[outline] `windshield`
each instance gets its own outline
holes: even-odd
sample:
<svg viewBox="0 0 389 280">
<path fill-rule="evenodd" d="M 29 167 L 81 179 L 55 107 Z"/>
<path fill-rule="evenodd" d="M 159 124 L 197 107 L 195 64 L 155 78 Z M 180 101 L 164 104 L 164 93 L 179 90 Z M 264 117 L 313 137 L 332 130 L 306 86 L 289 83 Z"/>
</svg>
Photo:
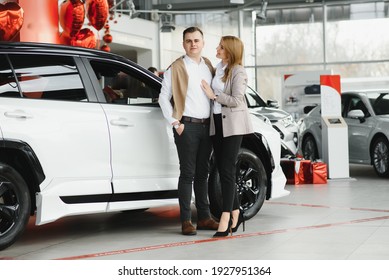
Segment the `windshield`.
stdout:
<svg viewBox="0 0 389 280">
<path fill-rule="evenodd" d="M 376 93 L 368 95 L 370 103 L 376 115 L 385 115 L 389 114 L 389 94 L 387 93 Z"/>
</svg>

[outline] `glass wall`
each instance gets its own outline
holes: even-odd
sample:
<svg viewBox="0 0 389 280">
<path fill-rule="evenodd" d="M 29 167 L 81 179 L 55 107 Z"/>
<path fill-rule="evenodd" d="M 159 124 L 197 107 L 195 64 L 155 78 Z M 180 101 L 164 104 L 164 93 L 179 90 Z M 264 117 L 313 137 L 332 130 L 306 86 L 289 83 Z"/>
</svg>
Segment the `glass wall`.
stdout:
<svg viewBox="0 0 389 280">
<path fill-rule="evenodd" d="M 335 74 L 341 75 L 342 79 L 348 79 L 381 80 L 388 80 L 387 84 L 389 88 L 389 36 L 387 36 L 389 25 L 388 11 L 389 7 L 389 1 L 378 1 L 366 3 L 355 3 L 348 1 L 343 4 L 339 1 L 334 4 L 312 4 L 302 7 L 268 8 L 265 18 L 255 16 L 258 11 L 252 10 L 236 11 L 229 13 L 203 13 L 184 15 L 174 15 L 175 31 L 168 33 L 161 33 L 161 68 L 166 69 L 174 59 L 185 53 L 182 47 L 182 31 L 189 26 L 196 25 L 203 29 L 206 44 L 203 52 L 214 64 L 218 62 L 215 56 L 220 37 L 224 35 L 238 35 L 245 42 L 245 64 L 249 77 L 249 84 L 258 90 L 265 99 L 275 99 L 281 102 L 282 96 L 282 78 L 284 74 L 303 71 L 310 71 L 331 70 Z"/>
<path fill-rule="evenodd" d="M 166 69 L 171 63 L 174 60 L 185 53 L 182 45 L 183 39 L 182 34 L 185 29 L 190 26 L 197 26 L 203 30 L 205 42 L 205 46 L 202 54 L 210 59 L 214 65 L 219 61 L 216 58 L 216 47 L 218 46 L 221 35 L 232 35 L 239 36 L 239 12 L 235 11 L 230 13 L 201 13 L 181 15 L 180 14 L 174 15 L 174 24 L 176 29 L 173 32 L 160 33 L 161 47 L 161 68 Z"/>
<path fill-rule="evenodd" d="M 389 21 L 386 14 L 388 10 L 387 4 L 381 2 L 367 4 L 356 4 L 337 6 L 329 6 L 327 10 L 326 38 L 327 62 L 348 61 L 360 61 L 383 60 L 389 59 L 389 48 L 384 47 L 389 43 L 388 31 L 389 29 Z"/>
<path fill-rule="evenodd" d="M 256 70 L 256 86 L 265 98 L 276 98 L 279 102 L 282 98 L 281 92 L 283 74 L 302 71 L 331 70 L 335 74 L 340 74 L 342 79 L 360 78 L 366 81 L 358 86 L 368 86 L 369 80 L 376 81 L 378 77 L 381 81 L 387 79 L 389 88 L 389 54 L 387 30 L 389 30 L 388 7 L 388 1 L 378 1 L 370 3 L 338 4 L 328 4 L 307 8 L 300 8 L 276 9 L 268 10 L 266 20 L 256 20 L 256 64 L 252 66 L 250 71 Z"/>
</svg>

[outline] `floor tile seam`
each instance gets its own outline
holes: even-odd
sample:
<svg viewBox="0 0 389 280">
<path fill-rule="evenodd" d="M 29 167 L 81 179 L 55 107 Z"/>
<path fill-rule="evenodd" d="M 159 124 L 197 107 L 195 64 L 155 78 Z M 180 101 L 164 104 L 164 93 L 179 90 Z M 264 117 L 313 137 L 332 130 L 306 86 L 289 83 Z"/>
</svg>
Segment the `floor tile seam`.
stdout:
<svg viewBox="0 0 389 280">
<path fill-rule="evenodd" d="M 362 208 L 360 207 L 343 207 L 335 206 L 319 205 L 315 204 L 299 203 L 285 202 L 281 202 L 267 201 L 266 204 L 275 205 L 283 205 L 288 206 L 305 207 L 318 208 L 335 209 L 343 209 L 355 211 L 377 212 L 388 213 L 389 213 L 389 210 L 383 209 Z"/>
<path fill-rule="evenodd" d="M 369 242 L 369 241 L 372 237 L 379 229 L 378 226 L 364 241 L 360 243 L 360 245 L 351 252 L 348 254 L 348 258 L 346 259 L 350 259 L 352 256 L 353 255 L 360 250 L 360 248 Z"/>
<path fill-rule="evenodd" d="M 195 245 L 205 243 L 221 241 L 225 241 L 237 239 L 261 236 L 274 234 L 287 233 L 306 230 L 310 230 L 333 227 L 336 226 L 346 225 L 369 222 L 380 220 L 388 220 L 389 216 L 380 216 L 378 217 L 366 218 L 348 221 L 315 225 L 305 226 L 287 229 L 280 229 L 268 231 L 243 234 L 225 237 L 223 238 L 211 238 L 198 240 L 178 242 L 155 245 L 133 248 L 123 249 L 119 250 L 96 253 L 87 254 L 60 258 L 56 258 L 55 260 L 71 260 L 86 259 L 102 257 L 122 254 L 126 254 L 140 252 L 163 249 L 177 247 Z"/>
</svg>

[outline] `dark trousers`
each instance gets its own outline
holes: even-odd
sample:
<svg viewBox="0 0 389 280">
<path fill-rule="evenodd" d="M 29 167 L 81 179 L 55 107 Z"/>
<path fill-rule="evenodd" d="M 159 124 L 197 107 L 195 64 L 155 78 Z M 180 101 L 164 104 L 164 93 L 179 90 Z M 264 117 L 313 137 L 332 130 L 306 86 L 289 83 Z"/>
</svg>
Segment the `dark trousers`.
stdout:
<svg viewBox="0 0 389 280">
<path fill-rule="evenodd" d="M 240 204 L 238 197 L 236 183 L 236 163 L 243 136 L 241 135 L 236 135 L 227 137 L 223 137 L 222 123 L 221 114 L 214 114 L 215 130 L 215 135 L 211 137 L 212 139 L 213 146 L 216 163 L 219 173 L 221 185 L 223 203 L 222 210 L 224 212 L 230 212 L 233 210 L 239 209 Z"/>
<path fill-rule="evenodd" d="M 209 134 L 209 125 L 188 122 L 184 122 L 185 127 L 183 132 L 180 136 L 173 128 L 175 142 L 178 154 L 180 166 L 180 173 L 178 185 L 178 191 L 180 211 L 180 217 L 181 221 L 186 221 L 191 220 L 191 209 L 192 187 L 193 186 L 195 197 L 195 203 L 197 210 L 197 215 L 199 220 L 206 219 L 210 217 L 208 194 L 209 160 L 212 149 L 212 145 Z"/>
</svg>

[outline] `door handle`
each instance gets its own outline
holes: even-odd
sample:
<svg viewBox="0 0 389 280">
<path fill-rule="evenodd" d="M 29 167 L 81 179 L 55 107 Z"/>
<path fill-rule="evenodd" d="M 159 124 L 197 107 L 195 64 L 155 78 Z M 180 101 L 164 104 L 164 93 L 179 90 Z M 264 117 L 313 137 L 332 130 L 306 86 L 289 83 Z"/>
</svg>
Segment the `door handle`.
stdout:
<svg viewBox="0 0 389 280">
<path fill-rule="evenodd" d="M 10 118 L 25 119 L 32 118 L 33 116 L 24 112 L 25 111 L 15 111 L 11 112 L 5 112 L 4 114 L 5 116 Z"/>
<path fill-rule="evenodd" d="M 129 120 L 122 118 L 118 118 L 120 119 L 115 119 L 110 121 L 111 125 L 117 126 L 134 127 L 134 124 L 133 124 L 129 122 L 127 121 Z"/>
</svg>

